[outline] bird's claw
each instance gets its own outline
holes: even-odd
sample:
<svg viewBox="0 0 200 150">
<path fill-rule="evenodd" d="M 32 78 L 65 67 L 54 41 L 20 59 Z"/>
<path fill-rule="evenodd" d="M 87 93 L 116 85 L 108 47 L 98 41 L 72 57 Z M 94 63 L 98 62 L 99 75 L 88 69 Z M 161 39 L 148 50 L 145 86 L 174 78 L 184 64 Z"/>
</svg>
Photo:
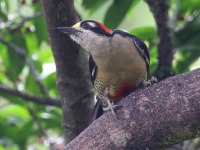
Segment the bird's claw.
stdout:
<svg viewBox="0 0 200 150">
<path fill-rule="evenodd" d="M 157 78 L 153 76 L 150 78 L 152 79 L 146 80 L 143 81 L 143 86 L 146 87 L 158 82 Z"/>
<path fill-rule="evenodd" d="M 109 111 L 110 109 L 113 115 L 116 115 L 114 111 L 114 109 L 120 108 L 122 106 L 116 105 L 115 106 L 113 100 L 112 102 L 108 101 L 108 106 L 105 108 L 102 109 L 105 111 Z"/>
</svg>

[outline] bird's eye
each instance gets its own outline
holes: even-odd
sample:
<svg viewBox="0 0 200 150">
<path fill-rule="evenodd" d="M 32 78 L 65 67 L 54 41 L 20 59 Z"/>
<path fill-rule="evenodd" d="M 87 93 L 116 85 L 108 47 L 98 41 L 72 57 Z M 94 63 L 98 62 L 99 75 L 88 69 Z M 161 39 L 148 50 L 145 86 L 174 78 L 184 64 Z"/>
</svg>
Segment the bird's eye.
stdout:
<svg viewBox="0 0 200 150">
<path fill-rule="evenodd" d="M 82 28 L 86 29 L 90 29 L 91 28 L 89 24 L 85 23 L 82 25 Z"/>
</svg>

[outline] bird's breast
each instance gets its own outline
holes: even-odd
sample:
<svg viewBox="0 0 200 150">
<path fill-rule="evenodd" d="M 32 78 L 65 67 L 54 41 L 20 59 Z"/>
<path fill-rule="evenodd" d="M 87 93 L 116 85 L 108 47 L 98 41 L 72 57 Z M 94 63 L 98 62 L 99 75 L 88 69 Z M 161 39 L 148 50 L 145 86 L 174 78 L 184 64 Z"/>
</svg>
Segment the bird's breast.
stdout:
<svg viewBox="0 0 200 150">
<path fill-rule="evenodd" d="M 140 83 L 147 77 L 147 71 L 146 64 L 145 62 L 134 43 L 128 39 L 122 38 L 118 35 L 115 35 L 111 41 L 110 39 L 110 45 L 101 49 L 98 49 L 98 51 L 92 55 L 98 69 L 97 74 L 97 78 L 104 82 L 102 84 L 107 86 L 107 91 L 109 98 L 114 100 L 115 101 L 116 101 L 127 95 L 131 92 L 135 90 Z"/>
<path fill-rule="evenodd" d="M 106 91 L 107 89 L 106 93 L 108 94 L 109 99 L 114 100 L 112 101 L 117 101 L 126 96 L 130 93 L 135 90 L 142 81 L 146 79 L 146 74 L 145 70 L 143 71 L 142 71 L 143 69 L 136 71 L 135 68 L 132 69 L 127 66 L 127 71 L 125 68 L 121 70 L 117 71 L 112 70 L 104 72 L 103 70 L 101 73 L 97 74 L 98 78 L 102 81 L 104 81 L 104 84 L 107 86 Z"/>
</svg>

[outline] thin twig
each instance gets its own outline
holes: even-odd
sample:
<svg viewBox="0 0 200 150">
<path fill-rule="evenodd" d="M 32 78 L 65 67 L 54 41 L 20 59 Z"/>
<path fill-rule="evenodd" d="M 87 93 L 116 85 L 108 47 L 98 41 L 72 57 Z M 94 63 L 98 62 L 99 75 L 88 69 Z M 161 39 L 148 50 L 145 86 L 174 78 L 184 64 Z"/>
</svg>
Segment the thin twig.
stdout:
<svg viewBox="0 0 200 150">
<path fill-rule="evenodd" d="M 35 95 L 22 92 L 16 89 L 11 89 L 13 88 L 6 87 L 2 85 L 0 85 L 0 92 L 5 94 L 9 94 L 15 96 L 16 96 L 25 100 L 26 101 L 34 102 L 35 103 L 44 105 L 48 105 L 61 107 L 61 103 L 60 99 L 49 97 L 43 97 L 35 96 Z"/>
<path fill-rule="evenodd" d="M 31 59 L 28 56 L 25 49 L 19 47 L 13 43 L 9 42 L 8 42 L 1 37 L 0 38 L 0 42 L 7 46 L 8 47 L 12 49 L 24 59 L 29 67 L 30 70 L 33 75 L 33 76 L 35 80 L 42 92 L 45 96 L 49 96 L 48 92 L 44 86 L 41 80 L 37 71 L 37 70 L 33 64 Z"/>
<path fill-rule="evenodd" d="M 25 17 L 23 16 L 21 16 L 22 18 L 20 21 L 16 22 L 13 20 L 10 21 L 5 23 L 6 25 L 6 29 L 10 32 L 18 30 L 23 27 L 24 23 L 28 21 L 41 16 L 43 14 L 40 12 L 35 13 L 34 15 Z"/>
<path fill-rule="evenodd" d="M 29 113 L 32 117 L 38 127 L 38 128 L 40 132 L 40 137 L 42 135 L 46 136 L 48 134 L 45 133 L 45 129 L 42 125 L 41 120 L 38 116 L 36 112 L 38 111 L 36 110 L 35 110 L 26 105 L 27 109 L 28 109 Z"/>
</svg>

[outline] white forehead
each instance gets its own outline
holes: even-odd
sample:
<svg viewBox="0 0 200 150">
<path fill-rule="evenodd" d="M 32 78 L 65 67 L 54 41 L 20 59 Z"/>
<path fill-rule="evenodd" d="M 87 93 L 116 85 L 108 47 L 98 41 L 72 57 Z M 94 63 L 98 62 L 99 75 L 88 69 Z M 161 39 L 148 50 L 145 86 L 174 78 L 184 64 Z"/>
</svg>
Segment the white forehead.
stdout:
<svg viewBox="0 0 200 150">
<path fill-rule="evenodd" d="M 88 24 L 92 27 L 96 27 L 96 24 L 93 22 L 87 22 L 87 24 Z"/>
</svg>

